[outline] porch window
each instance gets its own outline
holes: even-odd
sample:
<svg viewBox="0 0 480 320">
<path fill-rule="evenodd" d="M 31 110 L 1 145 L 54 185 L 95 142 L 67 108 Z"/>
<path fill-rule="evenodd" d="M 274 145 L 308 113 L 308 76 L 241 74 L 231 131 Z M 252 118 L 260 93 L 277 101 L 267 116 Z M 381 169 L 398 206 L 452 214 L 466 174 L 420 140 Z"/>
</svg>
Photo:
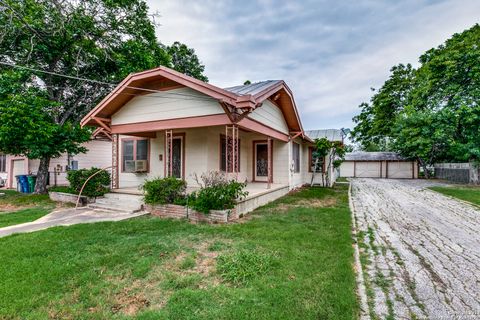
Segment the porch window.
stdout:
<svg viewBox="0 0 480 320">
<path fill-rule="evenodd" d="M 226 136 L 221 134 L 220 139 L 220 170 L 226 172 L 227 153 L 226 144 Z M 236 147 L 237 151 L 236 172 L 240 172 L 240 150 L 241 150 L 240 146 L 241 140 L 237 139 Z M 228 172 L 233 172 L 233 168 L 230 160 L 231 154 L 229 157 L 228 168 Z M 230 145 L 232 141 L 232 137 L 228 137 L 230 143 L 228 144 Z"/>
<path fill-rule="evenodd" d="M 134 161 L 143 160 L 147 161 L 148 165 L 148 159 L 149 139 L 126 139 L 122 141 L 122 162 L 123 172 L 131 173 L 134 172 L 138 172 L 137 168 L 140 166 L 136 166 Z"/>
<path fill-rule="evenodd" d="M 0 154 L 0 172 L 5 173 L 6 171 L 6 155 L 4 154 Z"/>
<path fill-rule="evenodd" d="M 300 171 L 300 145 L 294 142 L 292 144 L 292 158 L 293 168 L 295 173 L 299 173 Z"/>
<path fill-rule="evenodd" d="M 317 158 L 315 154 L 315 148 L 311 147 L 309 147 L 309 172 L 318 172 L 316 173 L 324 172 L 325 160 L 325 158 L 323 157 L 319 158 L 317 162 Z"/>
</svg>

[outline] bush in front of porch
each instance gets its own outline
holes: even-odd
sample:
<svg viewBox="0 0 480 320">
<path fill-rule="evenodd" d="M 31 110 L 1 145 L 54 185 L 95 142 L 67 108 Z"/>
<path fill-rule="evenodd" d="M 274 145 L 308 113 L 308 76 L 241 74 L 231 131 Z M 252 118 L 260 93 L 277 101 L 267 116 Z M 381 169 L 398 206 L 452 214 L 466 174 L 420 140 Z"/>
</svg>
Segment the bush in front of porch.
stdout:
<svg viewBox="0 0 480 320">
<path fill-rule="evenodd" d="M 186 181 L 172 177 L 168 177 L 166 178 L 157 178 L 145 181 L 141 188 L 143 189 L 144 193 L 144 200 L 146 204 L 154 205 L 171 204 L 181 204 L 185 196 L 186 186 Z"/>
</svg>

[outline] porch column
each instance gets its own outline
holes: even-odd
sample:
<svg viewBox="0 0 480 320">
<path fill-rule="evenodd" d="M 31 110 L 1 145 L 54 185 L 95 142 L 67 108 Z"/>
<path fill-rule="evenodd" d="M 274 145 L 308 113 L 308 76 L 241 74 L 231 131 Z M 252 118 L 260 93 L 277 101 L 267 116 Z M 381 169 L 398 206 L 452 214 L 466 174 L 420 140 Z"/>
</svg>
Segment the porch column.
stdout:
<svg viewBox="0 0 480 320">
<path fill-rule="evenodd" d="M 172 130 L 166 130 L 165 133 L 165 177 L 168 177 L 173 176 L 173 134 Z"/>
<path fill-rule="evenodd" d="M 267 139 L 267 188 L 269 189 L 271 188 L 272 178 L 272 139 L 273 138 L 269 137 Z"/>
<path fill-rule="evenodd" d="M 119 188 L 119 134 L 113 134 L 112 137 L 112 178 L 111 182 L 112 186 L 112 189 L 116 189 Z"/>
<path fill-rule="evenodd" d="M 225 141 L 226 153 L 225 165 L 226 171 L 226 176 L 230 171 L 233 175 L 235 180 L 239 179 L 238 178 L 238 172 L 240 171 L 239 164 L 239 149 L 238 126 L 234 125 L 230 126 L 226 126 L 225 129 L 226 137 Z"/>
</svg>

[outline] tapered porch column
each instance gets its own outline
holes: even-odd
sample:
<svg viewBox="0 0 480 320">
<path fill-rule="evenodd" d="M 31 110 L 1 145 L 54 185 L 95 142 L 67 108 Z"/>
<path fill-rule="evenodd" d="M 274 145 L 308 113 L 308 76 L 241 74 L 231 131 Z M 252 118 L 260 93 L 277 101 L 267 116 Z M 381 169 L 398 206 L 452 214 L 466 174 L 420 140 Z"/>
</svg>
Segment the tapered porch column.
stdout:
<svg viewBox="0 0 480 320">
<path fill-rule="evenodd" d="M 116 189 L 119 188 L 119 134 L 113 134 L 112 137 L 112 178 L 111 182 L 112 186 L 112 189 Z"/>
<path fill-rule="evenodd" d="M 233 176 L 236 181 L 238 178 L 238 174 L 240 170 L 239 165 L 239 137 L 238 126 L 234 125 L 230 126 L 227 125 L 225 128 L 225 141 L 226 153 L 225 162 L 226 174 L 228 177 L 229 171 Z"/>
</svg>

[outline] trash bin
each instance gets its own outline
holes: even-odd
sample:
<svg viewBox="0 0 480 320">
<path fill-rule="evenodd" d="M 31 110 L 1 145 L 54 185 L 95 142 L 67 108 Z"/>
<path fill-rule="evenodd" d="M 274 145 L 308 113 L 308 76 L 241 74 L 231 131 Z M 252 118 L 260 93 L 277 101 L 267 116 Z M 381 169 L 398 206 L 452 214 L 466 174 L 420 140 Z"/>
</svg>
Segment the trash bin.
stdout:
<svg viewBox="0 0 480 320">
<path fill-rule="evenodd" d="M 21 192 L 24 193 L 28 193 L 29 191 L 28 183 L 28 179 L 26 175 L 20 175 L 19 177 L 21 188 Z"/>
<path fill-rule="evenodd" d="M 29 189 L 29 193 L 33 193 L 35 189 L 36 179 L 37 177 L 34 175 L 31 175 L 27 176 L 28 185 Z"/>
<path fill-rule="evenodd" d="M 20 179 L 20 175 L 17 175 L 15 176 L 16 180 L 16 191 L 21 192 L 22 192 L 22 189 Z"/>
</svg>

